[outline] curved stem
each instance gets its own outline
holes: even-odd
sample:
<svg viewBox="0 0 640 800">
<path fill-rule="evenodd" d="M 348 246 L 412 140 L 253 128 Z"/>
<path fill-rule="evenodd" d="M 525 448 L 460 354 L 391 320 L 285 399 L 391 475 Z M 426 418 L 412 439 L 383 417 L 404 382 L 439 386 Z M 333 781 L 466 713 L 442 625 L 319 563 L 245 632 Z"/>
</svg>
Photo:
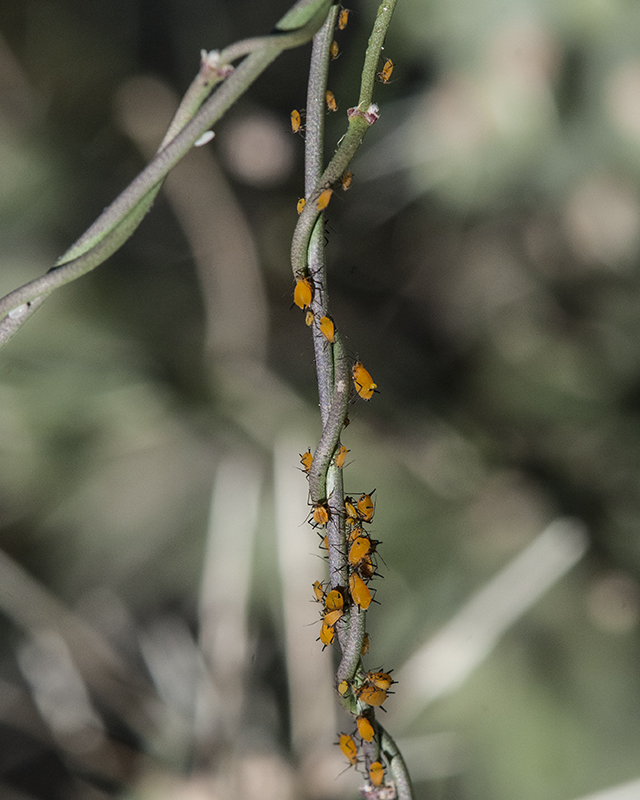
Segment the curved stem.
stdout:
<svg viewBox="0 0 640 800">
<path fill-rule="evenodd" d="M 334 360 L 335 378 L 333 395 L 327 415 L 327 420 L 314 455 L 309 475 L 310 495 L 313 503 L 325 502 L 327 498 L 327 473 L 330 462 L 337 445 L 346 415 L 349 396 L 350 384 L 347 358 L 339 335 L 336 330 L 334 348 Z"/>
<path fill-rule="evenodd" d="M 309 40 L 324 20 L 330 6 L 330 0 L 300 0 L 276 26 L 278 34 L 248 41 L 244 52 L 251 52 L 231 74 L 222 67 L 235 55 L 232 50 L 223 51 L 215 66 L 221 69 L 220 79 L 229 75 L 214 94 L 202 104 L 216 80 L 213 76 L 209 84 L 204 80 L 186 97 L 165 138 L 166 143 L 151 162 L 63 255 L 46 275 L 28 283 L 0 299 L 0 314 L 7 314 L 26 304 L 28 308 L 22 309 L 7 322 L 6 318 L 0 322 L 0 345 L 8 341 L 41 304 L 32 301 L 47 296 L 57 288 L 92 270 L 117 250 L 135 230 L 151 206 L 166 174 L 190 149 L 198 138 L 214 124 L 249 86 L 283 50 L 295 47 Z"/>
<path fill-rule="evenodd" d="M 380 733 L 380 739 L 381 749 L 388 761 L 396 787 L 398 800 L 413 800 L 413 793 L 409 773 L 401 753 L 393 739 L 378 721 L 378 726 Z"/>
</svg>

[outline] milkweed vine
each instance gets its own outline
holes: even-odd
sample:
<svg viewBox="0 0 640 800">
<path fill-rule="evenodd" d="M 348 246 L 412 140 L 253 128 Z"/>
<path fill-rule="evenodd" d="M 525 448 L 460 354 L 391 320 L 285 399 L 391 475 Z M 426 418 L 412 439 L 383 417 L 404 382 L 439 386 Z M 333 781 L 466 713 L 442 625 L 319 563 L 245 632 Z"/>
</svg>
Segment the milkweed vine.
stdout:
<svg viewBox="0 0 640 800">
<path fill-rule="evenodd" d="M 379 108 L 372 100 L 375 82 L 388 83 L 394 66 L 389 58 L 380 72 L 376 72 L 383 43 L 397 0 L 387 0 L 379 7 L 365 55 L 358 103 L 346 111 L 348 127 L 326 169 L 322 163 L 325 107 L 335 114 L 341 105 L 327 85 L 328 65 L 341 53 L 333 34 L 346 29 L 350 11 L 326 0 L 299 0 L 276 25 L 271 35 L 243 40 L 221 51 L 202 52 L 199 73 L 186 93 L 153 160 L 44 275 L 0 298 L 0 346 L 8 342 L 52 292 L 94 269 L 112 255 L 131 236 L 153 204 L 167 174 L 193 146 L 210 140 L 212 126 L 280 53 L 313 39 L 307 103 L 304 114 L 294 109 L 290 119 L 293 133 L 305 133 L 305 194 L 296 207 L 299 215 L 291 246 L 291 262 L 295 281 L 294 304 L 303 311 L 313 339 L 320 401 L 322 433 L 314 453 L 304 453 L 300 459 L 309 481 L 311 524 L 324 530 L 329 564 L 328 586 L 318 581 L 312 586 L 316 600 L 322 604 L 322 646 L 340 645 L 341 656 L 335 680 L 337 698 L 353 717 L 353 734 L 341 733 L 338 745 L 351 764 L 364 770 L 365 782 L 361 794 L 371 800 L 411 799 L 412 795 L 408 772 L 397 746 L 375 716 L 375 709 L 383 705 L 394 682 L 389 673 L 365 671 L 362 660 L 369 647 L 365 626 L 366 612 L 374 597 L 368 583 L 377 576 L 375 553 L 379 542 L 372 539 L 365 527 L 373 520 L 374 506 L 370 493 L 354 499 L 344 495 L 343 478 L 347 448 L 339 441 L 353 394 L 370 401 L 378 387 L 360 360 L 350 365 L 339 330 L 329 310 L 324 251 L 323 214 L 337 189 L 348 190 L 354 177 L 348 167 L 369 128 L 378 120 Z"/>
<path fill-rule="evenodd" d="M 339 108 L 333 93 L 326 88 L 329 63 L 334 53 L 334 29 L 345 30 L 349 11 L 334 5 L 320 31 L 314 37 L 306 109 L 305 170 L 305 202 L 297 204 L 299 216 L 293 238 L 291 256 L 295 284 L 294 303 L 304 311 L 313 338 L 323 431 L 313 457 L 300 456 L 309 481 L 311 509 L 310 525 L 324 529 L 329 565 L 328 593 L 317 580 L 312 588 L 317 601 L 322 603 L 320 640 L 324 648 L 337 642 L 342 652 L 335 679 L 337 696 L 346 710 L 352 714 L 360 745 L 350 734 L 341 733 L 338 744 L 350 764 L 358 768 L 361 762 L 366 779 L 360 793 L 371 800 L 410 799 L 412 792 L 406 765 L 393 740 L 375 717 L 375 709 L 383 705 L 394 682 L 388 672 L 365 672 L 362 659 L 368 648 L 365 626 L 367 609 L 374 597 L 368 584 L 377 574 L 374 554 L 379 543 L 371 538 L 365 527 L 373 521 L 374 505 L 370 494 L 363 494 L 356 500 L 344 495 L 343 472 L 346 449 L 339 439 L 346 422 L 348 404 L 354 392 L 363 400 L 370 400 L 378 387 L 359 359 L 350 367 L 338 327 L 329 313 L 323 233 L 323 212 L 329 204 L 335 184 L 348 189 L 353 176 L 347 168 L 368 129 L 378 120 L 379 108 L 373 102 L 373 88 L 381 50 L 396 2 L 392 0 L 380 5 L 365 57 L 358 104 L 347 111 L 348 128 L 327 168 L 322 168 L 325 104 L 331 112 Z M 387 83 L 392 68 L 390 60 L 384 67 L 382 82 Z M 388 765 L 391 779 L 387 781 L 384 762 Z"/>
</svg>

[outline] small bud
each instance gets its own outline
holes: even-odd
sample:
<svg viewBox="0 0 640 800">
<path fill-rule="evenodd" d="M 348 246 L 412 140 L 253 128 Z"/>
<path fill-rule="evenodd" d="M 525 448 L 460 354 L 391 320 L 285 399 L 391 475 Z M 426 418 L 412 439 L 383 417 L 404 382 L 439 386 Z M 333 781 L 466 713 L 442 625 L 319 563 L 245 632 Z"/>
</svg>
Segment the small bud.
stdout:
<svg viewBox="0 0 640 800">
<path fill-rule="evenodd" d="M 213 139 L 215 135 L 214 131 L 210 130 L 204 132 L 194 143 L 194 147 L 199 147 L 205 145 Z"/>
</svg>

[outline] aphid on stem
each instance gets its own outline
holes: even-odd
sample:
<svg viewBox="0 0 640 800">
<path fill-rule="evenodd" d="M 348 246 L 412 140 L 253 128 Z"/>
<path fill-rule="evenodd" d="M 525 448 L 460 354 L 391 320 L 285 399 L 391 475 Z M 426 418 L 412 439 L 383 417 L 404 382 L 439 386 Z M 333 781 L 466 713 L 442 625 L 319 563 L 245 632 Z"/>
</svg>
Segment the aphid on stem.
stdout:
<svg viewBox="0 0 640 800">
<path fill-rule="evenodd" d="M 290 115 L 290 122 L 292 131 L 294 134 L 298 133 L 302 133 L 304 130 L 304 126 L 302 122 L 302 114 L 299 110 L 293 109 Z"/>
<path fill-rule="evenodd" d="M 318 198 L 316 204 L 317 209 L 321 211 L 325 209 L 328 205 L 331 199 L 333 191 L 330 187 L 321 193 Z"/>
<path fill-rule="evenodd" d="M 305 277 L 298 277 L 294 291 L 294 304 L 303 310 L 307 308 L 312 302 L 314 292 L 313 289 L 313 285 L 310 279 Z"/>
<path fill-rule="evenodd" d="M 349 761 L 351 765 L 356 765 L 357 761 L 357 747 L 352 737 L 347 734 L 341 734 L 339 740 L 339 745 L 342 752 Z"/>
<path fill-rule="evenodd" d="M 387 59 L 381 71 L 377 75 L 378 79 L 385 84 L 389 83 L 394 67 L 394 63 L 391 59 Z"/>
<path fill-rule="evenodd" d="M 357 360 L 352 368 L 352 375 L 353 381 L 357 394 L 364 400 L 370 400 L 377 388 L 377 384 L 374 383 L 370 373 L 364 367 L 361 361 Z"/>
</svg>

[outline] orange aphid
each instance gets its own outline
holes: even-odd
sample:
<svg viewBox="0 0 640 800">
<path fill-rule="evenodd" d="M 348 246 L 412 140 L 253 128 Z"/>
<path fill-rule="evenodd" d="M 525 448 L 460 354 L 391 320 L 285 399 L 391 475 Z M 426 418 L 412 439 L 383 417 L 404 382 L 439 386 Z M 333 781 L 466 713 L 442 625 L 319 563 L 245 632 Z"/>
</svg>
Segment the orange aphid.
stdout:
<svg viewBox="0 0 640 800">
<path fill-rule="evenodd" d="M 305 322 L 307 326 L 311 327 L 315 318 L 313 311 L 309 310 L 306 313 L 305 318 Z"/>
<path fill-rule="evenodd" d="M 385 63 L 381 72 L 377 73 L 377 76 L 382 83 L 388 83 L 391 77 L 394 67 L 393 61 L 391 59 L 387 59 Z"/>
<path fill-rule="evenodd" d="M 331 43 L 330 50 L 330 55 L 333 60 L 337 59 L 339 55 L 339 47 L 336 41 L 335 40 Z"/>
<path fill-rule="evenodd" d="M 359 518 L 368 523 L 372 521 L 375 509 L 371 494 L 364 494 L 357 500 L 357 507 Z"/>
<path fill-rule="evenodd" d="M 309 306 L 313 298 L 313 286 L 309 278 L 305 278 L 299 277 L 296 282 L 296 286 L 294 290 L 294 304 L 304 310 Z"/>
<path fill-rule="evenodd" d="M 343 608 L 344 604 L 344 598 L 342 594 L 338 589 L 334 589 L 329 592 L 326 596 L 325 601 L 325 608 L 330 611 L 339 610 Z"/>
<path fill-rule="evenodd" d="M 379 707 L 387 700 L 387 692 L 370 685 L 366 685 L 357 691 L 357 695 L 359 700 L 367 705 Z"/>
<path fill-rule="evenodd" d="M 305 198 L 301 197 L 297 202 L 297 211 L 298 215 L 300 215 L 304 209 L 306 202 Z"/>
<path fill-rule="evenodd" d="M 322 602 L 325 598 L 323 586 L 321 582 L 316 580 L 312 585 L 315 598 L 317 602 Z"/>
<path fill-rule="evenodd" d="M 358 536 L 353 542 L 349 550 L 348 557 L 349 563 L 353 566 L 357 566 L 362 560 L 366 556 L 371 552 L 374 546 L 371 540 L 365 536 Z"/>
<path fill-rule="evenodd" d="M 329 611 L 325 612 L 323 619 L 323 624 L 331 627 L 332 628 L 341 617 L 342 617 L 343 613 L 342 609 L 335 609 L 337 610 Z"/>
<path fill-rule="evenodd" d="M 320 330 L 327 340 L 332 344 L 335 340 L 335 327 L 333 322 L 328 316 L 323 316 L 319 322 L 319 326 Z"/>
<path fill-rule="evenodd" d="M 349 545 L 353 543 L 357 537 L 362 536 L 366 536 L 368 535 L 364 529 L 359 525 L 359 521 L 355 521 L 348 519 L 347 522 L 350 528 L 348 532 Z"/>
<path fill-rule="evenodd" d="M 369 651 L 370 643 L 369 634 L 365 633 L 362 646 L 361 649 L 361 655 L 366 655 Z"/>
<path fill-rule="evenodd" d="M 312 515 L 314 522 L 318 525 L 326 525 L 328 522 L 330 514 L 327 504 L 318 503 L 313 505 Z"/>
<path fill-rule="evenodd" d="M 368 608 L 372 601 L 372 596 L 370 591 L 360 576 L 354 572 L 349 579 L 349 588 L 353 602 L 364 610 Z"/>
<path fill-rule="evenodd" d="M 370 400 L 377 386 L 373 381 L 371 376 L 359 360 L 353 365 L 352 372 L 353 381 L 358 395 L 363 399 Z"/>
<path fill-rule="evenodd" d="M 325 622 L 323 622 L 320 633 L 320 640 L 324 646 L 328 646 L 333 642 L 335 634 L 333 627 Z"/>
<path fill-rule="evenodd" d="M 352 765 L 357 764 L 357 747 L 352 737 L 347 734 L 341 734 L 339 740 L 339 745 L 342 752 Z"/>
<path fill-rule="evenodd" d="M 375 761 L 370 765 L 369 770 L 369 777 L 373 786 L 377 787 L 381 786 L 384 779 L 384 767 L 381 762 Z"/>
<path fill-rule="evenodd" d="M 305 472 L 309 473 L 313 460 L 313 455 L 310 450 L 300 455 L 300 462 Z"/>
<path fill-rule="evenodd" d="M 328 551 L 329 548 L 328 543 L 328 535 L 325 535 L 322 540 L 320 547 Z"/>
<path fill-rule="evenodd" d="M 357 566 L 360 574 L 363 579 L 367 581 L 371 579 L 376 574 L 374 566 L 370 555 L 366 554 L 360 561 Z"/>
<path fill-rule="evenodd" d="M 340 12 L 338 20 L 338 26 L 339 30 L 343 30 L 347 27 L 350 10 L 345 8 L 343 8 Z"/>
<path fill-rule="evenodd" d="M 388 691 L 393 683 L 397 683 L 392 678 L 389 673 L 379 672 L 368 672 L 365 679 L 367 683 L 374 686 L 379 689 L 386 691 Z"/>
<path fill-rule="evenodd" d="M 358 513 L 356 508 L 351 497 L 347 496 L 345 499 L 345 511 L 347 518 L 348 525 L 349 524 L 353 524 L 358 521 Z M 349 523 L 349 519 L 351 522 Z"/>
<path fill-rule="evenodd" d="M 334 458 L 335 465 L 342 470 L 347 455 L 350 451 L 342 444 Z"/>
<path fill-rule="evenodd" d="M 327 90 L 325 94 L 325 101 L 329 112 L 336 112 L 338 108 L 333 91 Z"/>
<path fill-rule="evenodd" d="M 302 130 L 302 126 L 301 115 L 299 111 L 294 109 L 290 115 L 291 127 L 293 133 L 297 133 Z"/>
<path fill-rule="evenodd" d="M 352 171 L 348 170 L 343 175 L 341 179 L 342 189 L 346 192 L 350 187 L 353 179 L 353 175 Z"/>
<path fill-rule="evenodd" d="M 321 211 L 325 209 L 328 205 L 330 201 L 332 194 L 332 189 L 329 188 L 323 191 L 319 196 L 316 203 L 317 209 Z"/>
<path fill-rule="evenodd" d="M 364 741 L 371 742 L 375 735 L 375 731 L 369 719 L 363 716 L 358 716 L 356 719 L 356 723 L 359 735 Z"/>
</svg>

